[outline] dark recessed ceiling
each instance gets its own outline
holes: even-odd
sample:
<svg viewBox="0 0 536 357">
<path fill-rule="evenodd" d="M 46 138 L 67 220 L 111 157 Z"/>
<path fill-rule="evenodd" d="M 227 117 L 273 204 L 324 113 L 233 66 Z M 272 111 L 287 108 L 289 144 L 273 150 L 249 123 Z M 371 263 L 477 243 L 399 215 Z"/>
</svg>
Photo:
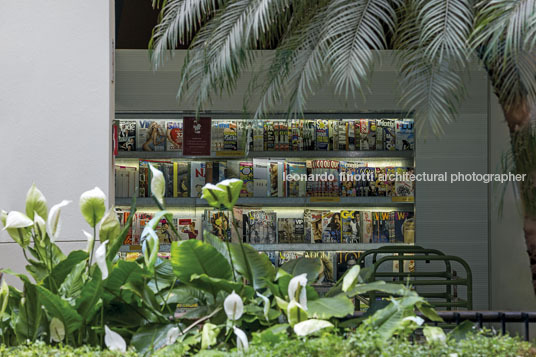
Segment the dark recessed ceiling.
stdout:
<svg viewBox="0 0 536 357">
<path fill-rule="evenodd" d="M 159 11 L 152 8 L 152 0 L 116 0 L 116 48 L 121 49 L 147 49 L 153 27 L 156 25 Z"/>
</svg>

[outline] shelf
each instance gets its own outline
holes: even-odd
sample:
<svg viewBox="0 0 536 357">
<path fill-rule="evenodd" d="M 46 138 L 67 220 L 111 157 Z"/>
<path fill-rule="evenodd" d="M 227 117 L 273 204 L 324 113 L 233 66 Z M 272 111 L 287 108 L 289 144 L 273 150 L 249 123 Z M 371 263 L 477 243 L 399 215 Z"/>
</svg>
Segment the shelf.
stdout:
<svg viewBox="0 0 536 357">
<path fill-rule="evenodd" d="M 239 152 L 222 152 L 208 156 L 183 156 L 181 152 L 157 152 L 135 151 L 119 151 L 116 158 L 131 159 L 152 159 L 156 160 L 181 158 L 186 159 L 198 160 L 203 159 L 226 159 L 257 158 L 329 158 L 352 159 L 405 159 L 409 160 L 414 158 L 414 151 L 272 151 L 250 152 L 246 157 Z"/>
<path fill-rule="evenodd" d="M 409 246 L 412 244 L 398 243 L 360 243 L 356 244 L 340 243 L 325 243 L 321 244 L 295 243 L 281 243 L 279 244 L 250 244 L 256 249 L 260 251 L 362 251 L 374 249 L 377 249 L 384 246 Z M 138 252 L 142 249 L 138 246 L 121 245 L 120 252 Z M 161 244 L 159 251 L 165 253 L 170 252 L 170 244 Z"/>
<path fill-rule="evenodd" d="M 283 198 L 272 197 L 260 198 L 239 198 L 236 204 L 237 206 L 272 207 L 374 207 L 408 209 L 413 209 L 414 202 L 393 202 L 393 197 L 342 197 L 338 200 L 328 201 L 329 197 L 311 197 L 295 198 L 291 197 Z M 196 198 L 164 198 L 165 206 L 169 208 L 178 207 L 210 207 L 204 199 Z M 137 207 L 156 207 L 152 198 L 141 197 L 143 198 L 137 198 Z M 130 206 L 131 202 L 131 198 L 116 198 L 114 203 L 118 206 Z M 325 199 L 326 201 L 319 201 Z"/>
</svg>

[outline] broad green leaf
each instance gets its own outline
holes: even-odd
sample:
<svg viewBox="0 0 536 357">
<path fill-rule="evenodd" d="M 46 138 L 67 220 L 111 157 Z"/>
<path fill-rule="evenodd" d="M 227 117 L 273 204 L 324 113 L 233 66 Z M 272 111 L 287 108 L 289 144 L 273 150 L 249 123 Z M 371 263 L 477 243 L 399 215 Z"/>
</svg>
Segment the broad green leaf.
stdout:
<svg viewBox="0 0 536 357">
<path fill-rule="evenodd" d="M 82 322 L 82 318 L 77 312 L 69 303 L 42 286 L 36 286 L 37 290 L 39 294 L 40 300 L 45 308 L 51 316 L 56 317 L 64 323 L 64 325 L 68 335 L 80 327 Z"/>
<path fill-rule="evenodd" d="M 238 244 L 234 243 L 230 244 L 232 257 L 235 269 L 245 278 L 251 283 L 252 283 L 255 290 L 266 287 L 266 280 L 273 281 L 275 276 L 275 269 L 273 265 L 270 261 L 267 255 L 260 253 L 248 244 Z"/>
<path fill-rule="evenodd" d="M 345 293 L 346 292 L 353 289 L 358 281 L 359 274 L 360 270 L 360 266 L 358 265 L 354 265 L 344 276 L 342 285 L 342 289 Z"/>
<path fill-rule="evenodd" d="M 47 202 L 46 199 L 40 190 L 33 183 L 31 187 L 28 191 L 26 198 L 26 213 L 29 218 L 33 220 L 34 218 L 34 211 L 41 217 L 46 218 L 48 214 Z"/>
<path fill-rule="evenodd" d="M 67 258 L 58 263 L 53 269 L 51 273 L 51 278 L 54 279 L 55 286 L 60 286 L 64 281 L 67 276 L 73 269 L 77 265 L 81 262 L 85 262 L 88 257 L 88 253 L 82 250 L 75 250 L 70 253 Z M 47 287 L 51 288 L 52 284 L 49 277 L 47 280 Z"/>
<path fill-rule="evenodd" d="M 317 258 L 305 258 L 301 258 L 295 259 L 286 262 L 279 268 L 285 271 L 294 276 L 306 273 L 308 281 L 312 283 L 316 281 L 319 275 L 323 271 L 323 266 L 321 260 Z"/>
<path fill-rule="evenodd" d="M 217 336 L 220 330 L 221 329 L 217 326 L 213 324 L 209 323 L 205 323 L 202 330 L 201 337 L 201 349 L 206 349 L 212 346 L 217 343 Z"/>
<path fill-rule="evenodd" d="M 453 338 L 457 341 L 459 341 L 465 339 L 468 333 L 471 333 L 475 328 L 475 323 L 472 322 L 468 320 L 464 320 L 463 322 L 456 326 L 453 330 L 449 332 L 448 336 Z"/>
<path fill-rule="evenodd" d="M 276 296 L 275 298 L 277 306 L 282 310 L 286 312 L 288 307 L 289 302 Z"/>
<path fill-rule="evenodd" d="M 204 241 L 212 246 L 230 262 L 230 254 L 229 249 L 227 243 L 222 240 L 213 234 L 209 232 L 205 229 L 203 232 Z"/>
<path fill-rule="evenodd" d="M 353 314 L 355 308 L 351 300 L 347 298 L 345 294 L 341 294 L 334 297 L 326 297 L 311 301 L 308 302 L 308 309 L 307 311 L 309 316 L 320 319 L 328 319 L 332 317 L 337 317 L 341 318 Z"/>
<path fill-rule="evenodd" d="M 400 296 L 406 295 L 411 291 L 404 286 L 400 284 L 385 283 L 385 281 L 379 280 L 370 283 L 358 284 L 355 287 L 348 295 L 351 297 L 357 295 L 364 294 L 373 291 L 377 291 L 386 293 L 392 295 L 402 295 Z"/>
<path fill-rule="evenodd" d="M 3 278 L 0 287 L 0 318 L 1 318 L 7 307 L 9 299 L 9 288 L 5 280 Z"/>
<path fill-rule="evenodd" d="M 34 278 L 37 283 L 41 283 L 44 279 L 46 279 L 49 274 L 47 265 L 44 263 L 40 261 L 36 261 L 30 258 L 29 260 L 28 258 L 28 263 L 29 263 L 25 268 L 31 275 Z"/>
<path fill-rule="evenodd" d="M 181 281 L 187 283 L 191 281 L 191 277 L 195 274 L 200 275 L 204 274 L 210 277 L 231 280 L 232 276 L 231 268 L 226 260 L 215 248 L 210 245 L 197 240 L 190 240 L 179 242 L 173 242 L 171 248 L 171 261 L 174 272 Z M 214 288 L 211 291 L 212 295 L 216 295 L 218 289 Z"/>
<path fill-rule="evenodd" d="M 219 291 L 224 291 L 228 293 L 234 291 L 239 294 L 239 295 L 249 299 L 253 297 L 255 292 L 253 288 L 238 282 L 233 282 L 232 280 L 213 278 L 210 277 L 205 274 L 198 275 L 194 273 L 191 277 L 190 285 L 205 291 L 211 292 L 215 288 Z"/>
<path fill-rule="evenodd" d="M 78 312 L 83 319 L 84 322 L 90 321 L 93 317 L 97 311 L 98 305 L 97 303 L 101 297 L 103 288 L 103 283 L 101 275 L 100 269 L 95 269 L 90 280 L 84 284 L 81 292 L 79 297 L 76 302 L 76 308 Z"/>
<path fill-rule="evenodd" d="M 137 282 L 143 282 L 143 271 L 140 267 L 136 262 L 129 261 L 119 260 L 117 264 L 111 271 L 108 278 L 105 282 L 105 288 L 110 291 L 118 293 L 123 285 L 130 281 Z"/>
<path fill-rule="evenodd" d="M 83 276 L 82 276 L 85 271 L 86 266 L 86 262 L 83 261 L 74 266 L 73 270 L 69 273 L 59 288 L 58 293 L 64 297 L 64 298 L 75 299 L 79 296 L 83 287 L 85 283 Z"/>
<path fill-rule="evenodd" d="M 322 320 L 312 319 L 300 322 L 294 325 L 294 330 L 297 336 L 307 336 L 323 329 L 328 328 L 334 327 L 334 325 L 328 321 Z"/>
<path fill-rule="evenodd" d="M 37 338 L 40 325 L 42 321 L 43 312 L 41 306 L 41 300 L 35 286 L 28 281 L 24 281 L 24 297 L 20 301 L 18 317 L 15 326 L 15 334 L 19 343 L 23 343 L 28 339 L 32 341 Z"/>
<path fill-rule="evenodd" d="M 427 318 L 432 321 L 439 322 L 443 322 L 443 320 L 437 313 L 429 303 L 424 302 L 422 303 L 417 303 L 416 305 L 420 312 Z"/>
<path fill-rule="evenodd" d="M 446 335 L 442 328 L 433 326 L 425 326 L 423 329 L 423 333 L 425 337 L 427 342 L 431 344 L 436 343 L 446 344 Z"/>
<path fill-rule="evenodd" d="M 172 289 L 171 291 L 167 290 L 161 291 L 158 297 L 162 304 L 167 297 L 167 304 L 174 304 L 191 305 L 199 302 L 199 300 L 203 298 L 205 293 L 198 289 L 191 286 L 182 286 Z"/>
<path fill-rule="evenodd" d="M 166 342 L 167 334 L 169 330 L 176 326 L 173 324 L 152 324 L 140 327 L 134 334 L 129 344 L 135 347 L 137 352 L 143 355 L 147 353 L 151 354 L 153 352 L 165 346 Z"/>
<path fill-rule="evenodd" d="M 106 209 L 105 205 L 105 201 L 106 197 L 100 188 L 96 187 L 93 189 L 85 192 L 81 195 L 80 200 L 80 209 L 83 216 L 86 221 L 91 227 L 95 227 L 100 221 L 103 217 Z"/>
<path fill-rule="evenodd" d="M 99 239 L 101 243 L 107 241 L 111 244 L 116 239 L 118 239 L 119 235 L 121 229 L 119 220 L 114 207 L 111 207 L 106 214 L 102 220 L 99 230 Z"/>
<path fill-rule="evenodd" d="M 157 258 L 154 268 L 155 275 L 157 280 L 155 285 L 155 278 L 153 277 L 148 284 L 154 291 L 156 294 L 160 290 L 166 289 L 166 288 L 170 287 L 177 278 L 173 272 L 173 268 L 170 261 L 167 259 L 163 259 Z M 157 284 L 158 290 L 156 287 Z"/>
</svg>

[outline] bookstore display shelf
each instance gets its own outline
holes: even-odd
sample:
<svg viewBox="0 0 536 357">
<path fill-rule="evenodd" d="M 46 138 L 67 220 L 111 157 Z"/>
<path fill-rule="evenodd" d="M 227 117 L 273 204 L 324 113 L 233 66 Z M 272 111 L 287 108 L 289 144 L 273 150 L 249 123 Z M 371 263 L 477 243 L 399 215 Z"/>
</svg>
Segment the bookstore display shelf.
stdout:
<svg viewBox="0 0 536 357">
<path fill-rule="evenodd" d="M 239 198 L 236 204 L 238 206 L 273 207 L 331 207 L 335 206 L 344 207 L 367 207 L 398 208 L 403 209 L 405 208 L 412 209 L 414 202 L 402 202 L 392 201 L 398 197 L 300 197 L 302 198 L 290 197 L 281 198 L 275 197 L 268 197 L 264 198 L 257 197 L 253 198 Z M 203 199 L 197 198 L 164 198 L 166 207 L 170 208 L 179 207 L 183 208 L 192 207 L 209 207 L 208 203 Z M 136 202 L 138 207 L 156 207 L 153 198 L 141 197 L 143 198 L 137 198 Z M 132 198 L 116 198 L 114 203 L 118 206 L 130 206 Z"/>
<path fill-rule="evenodd" d="M 302 158 L 337 158 L 350 159 L 355 158 L 372 159 L 376 158 L 395 159 L 413 159 L 414 155 L 414 151 L 273 151 L 251 152 L 246 156 L 241 154 L 241 152 L 220 152 L 207 156 L 184 156 L 179 152 L 168 152 L 124 151 L 119 151 L 116 158 L 131 159 L 159 160 L 180 158 L 196 160 L 205 159 L 219 159 L 242 158 L 279 158 L 283 157 Z"/>
<path fill-rule="evenodd" d="M 413 244 L 401 243 L 356 243 L 358 244 L 350 243 L 319 243 L 315 244 L 305 243 L 279 243 L 277 244 L 250 244 L 256 249 L 260 251 L 364 251 L 373 249 L 377 249 L 384 246 L 409 246 Z M 120 249 L 121 252 L 137 252 L 141 251 L 141 246 L 122 245 Z M 159 251 L 165 253 L 170 252 L 171 244 L 161 244 Z"/>
</svg>

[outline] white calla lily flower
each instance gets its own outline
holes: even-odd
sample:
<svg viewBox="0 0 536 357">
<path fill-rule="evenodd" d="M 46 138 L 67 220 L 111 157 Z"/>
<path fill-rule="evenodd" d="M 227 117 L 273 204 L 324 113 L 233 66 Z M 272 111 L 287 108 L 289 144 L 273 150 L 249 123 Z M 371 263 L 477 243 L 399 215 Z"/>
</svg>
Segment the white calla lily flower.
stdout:
<svg viewBox="0 0 536 357">
<path fill-rule="evenodd" d="M 109 350 L 113 351 L 126 352 L 126 343 L 124 339 L 117 333 L 113 331 L 106 325 L 105 326 L 105 343 Z"/>
<path fill-rule="evenodd" d="M 256 295 L 262 299 L 264 303 L 263 310 L 264 315 L 267 321 L 269 320 L 268 315 L 270 308 L 270 302 L 268 298 L 258 292 L 256 292 Z"/>
<path fill-rule="evenodd" d="M 109 241 L 104 241 L 95 252 L 95 256 L 94 257 L 97 264 L 101 271 L 102 275 L 102 280 L 105 280 L 108 276 L 108 269 L 106 259 L 106 246 Z"/>
<path fill-rule="evenodd" d="M 224 309 L 227 316 L 229 320 L 239 320 L 243 313 L 243 303 L 241 297 L 233 291 L 232 293 L 228 295 L 224 301 Z"/>
<path fill-rule="evenodd" d="M 307 280 L 307 274 L 303 273 L 291 279 L 288 286 L 288 296 L 290 301 L 298 301 L 304 310 L 307 310 L 307 296 L 306 292 Z M 299 288 L 300 289 L 298 300 L 296 300 L 296 294 Z"/>
<path fill-rule="evenodd" d="M 32 226 L 34 223 L 30 218 L 23 213 L 16 211 L 10 211 L 7 216 L 5 225 L 3 229 L 4 230 L 9 229 L 13 229 L 24 228 Z"/>
<path fill-rule="evenodd" d="M 299 336 L 306 336 L 316 332 L 322 329 L 327 328 L 333 327 L 334 325 L 328 321 L 315 319 L 310 319 L 305 321 L 300 322 L 293 326 L 294 332 Z"/>
<path fill-rule="evenodd" d="M 47 231 L 50 239 L 53 243 L 59 235 L 61 230 L 61 222 L 60 217 L 61 209 L 72 202 L 68 200 L 63 200 L 63 201 L 53 206 L 49 212 L 47 222 L 46 221 L 47 227 Z"/>
<path fill-rule="evenodd" d="M 56 343 L 63 341 L 65 337 L 65 328 L 63 322 L 59 319 L 55 317 L 53 317 L 50 322 L 49 328 L 50 332 L 50 337 L 51 341 L 58 342 Z"/>
<path fill-rule="evenodd" d="M 36 212 L 35 211 L 34 218 L 34 229 L 37 233 L 35 238 L 39 238 L 39 243 L 43 246 L 45 245 L 44 236 L 45 238 L 46 232 L 46 223 L 44 219 Z"/>
<path fill-rule="evenodd" d="M 168 331 L 166 337 L 166 343 L 167 345 L 171 345 L 174 344 L 180 335 L 180 331 L 178 327 L 174 327 L 169 330 Z"/>
<path fill-rule="evenodd" d="M 163 199 L 165 192 L 165 179 L 163 173 L 159 170 L 155 168 L 152 164 L 149 164 L 150 169 L 152 174 L 151 187 L 151 191 L 155 198 L 162 204 L 163 204 Z"/>
<path fill-rule="evenodd" d="M 79 203 L 81 212 L 83 216 L 86 221 L 91 227 L 95 227 L 100 221 L 103 218 L 106 208 L 105 204 L 106 196 L 100 188 L 96 187 L 94 189 L 84 192 L 80 197 L 80 201 Z"/>
<path fill-rule="evenodd" d="M 249 343 L 246 335 L 244 331 L 240 329 L 235 326 L 233 326 L 233 330 L 235 334 L 237 337 L 237 349 L 240 351 L 247 351 L 249 347 Z"/>
<path fill-rule="evenodd" d="M 415 323 L 419 326 L 420 326 L 424 323 L 424 319 L 418 316 L 408 316 L 402 319 L 404 320 L 401 321 L 411 321 Z"/>
<path fill-rule="evenodd" d="M 87 232 L 88 231 L 82 230 L 83 233 L 86 238 L 88 243 L 87 248 L 89 254 L 93 248 L 94 244 L 95 238 L 92 234 Z"/>
</svg>

